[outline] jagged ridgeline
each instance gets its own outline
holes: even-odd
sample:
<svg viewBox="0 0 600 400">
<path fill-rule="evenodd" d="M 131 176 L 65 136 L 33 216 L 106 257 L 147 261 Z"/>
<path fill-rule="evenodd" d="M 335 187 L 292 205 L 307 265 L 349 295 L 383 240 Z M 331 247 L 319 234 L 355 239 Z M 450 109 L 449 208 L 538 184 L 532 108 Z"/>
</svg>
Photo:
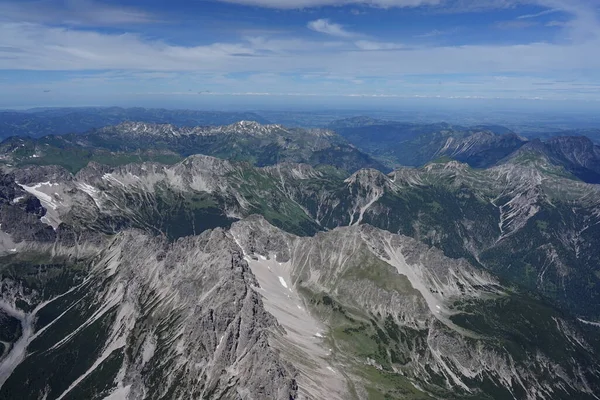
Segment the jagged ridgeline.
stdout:
<svg viewBox="0 0 600 400">
<path fill-rule="evenodd" d="M 387 175 L 375 169 L 361 169 L 350 176 L 320 165 L 285 163 L 261 167 L 196 154 L 172 165 L 144 162 L 112 167 L 93 163 L 74 172 L 59 166 L 27 166 L 5 171 L 0 182 L 0 352 L 0 399 L 548 399 L 596 399 L 600 390 L 599 288 L 600 188 L 579 181 L 543 157 L 515 157 L 496 167 L 478 170 L 455 161 L 433 163 L 421 168 L 401 168 Z"/>
<path fill-rule="evenodd" d="M 19 137 L 13 137 L 0 144 L 0 162 L 14 166 L 37 165 L 60 165 L 75 173 L 92 161 L 114 166 L 143 161 L 155 161 L 168 164 L 173 164 L 191 155 L 198 154 L 208 155 L 230 160 L 245 161 L 258 166 L 274 165 L 281 162 L 299 162 L 317 166 L 332 166 L 350 173 L 362 168 L 374 168 L 385 170 L 386 166 L 359 150 L 333 131 L 322 129 L 287 128 L 280 125 L 264 125 L 251 121 L 242 121 L 230 125 L 185 127 L 168 124 L 157 124 L 137 122 L 125 122 L 118 125 L 95 129 L 82 134 L 50 135 L 36 139 Z"/>
</svg>

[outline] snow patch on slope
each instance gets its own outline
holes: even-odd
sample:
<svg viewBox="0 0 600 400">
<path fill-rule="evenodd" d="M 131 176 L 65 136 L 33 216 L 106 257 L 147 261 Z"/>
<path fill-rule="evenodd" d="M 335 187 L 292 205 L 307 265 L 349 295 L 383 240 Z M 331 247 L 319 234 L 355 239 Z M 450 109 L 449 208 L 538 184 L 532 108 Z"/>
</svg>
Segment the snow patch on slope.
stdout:
<svg viewBox="0 0 600 400">
<path fill-rule="evenodd" d="M 83 182 L 79 182 L 76 184 L 78 188 L 87 194 L 91 197 L 98 208 L 101 208 L 100 191 L 99 190 L 92 186 L 86 183 Z"/>
<path fill-rule="evenodd" d="M 37 198 L 46 210 L 46 215 L 39 220 L 51 226 L 56 230 L 61 222 L 58 211 L 57 210 L 61 204 L 56 193 L 51 187 L 60 185 L 58 183 L 42 182 L 31 186 L 19 184 L 20 187 L 24 190 Z M 54 195 L 46 193 L 44 190 L 51 191 Z"/>
<path fill-rule="evenodd" d="M 281 284 L 284 288 L 288 289 L 288 286 L 284 278 L 280 276 L 279 275 L 279 280 Z"/>
<path fill-rule="evenodd" d="M 54 198 L 50 195 L 40 190 L 42 188 L 56 186 L 58 186 L 58 183 L 42 182 L 44 183 L 39 183 L 32 186 L 23 185 L 19 185 L 23 189 L 34 196 L 37 197 L 44 206 L 55 210 L 58 208 L 58 204 Z"/>
<path fill-rule="evenodd" d="M 498 284 L 485 275 L 457 268 L 451 268 L 439 271 L 427 267 L 421 263 L 408 264 L 399 244 L 392 242 L 393 236 L 386 234 L 380 238 L 381 242 L 370 242 L 369 238 L 366 238 L 367 243 L 376 248 L 383 244 L 382 253 L 376 251 L 372 252 L 380 259 L 396 268 L 399 274 L 406 276 L 412 287 L 418 291 L 425 300 L 432 315 L 447 326 L 456 331 L 467 334 L 467 332 L 452 322 L 449 317 L 455 313 L 445 305 L 453 298 L 468 296 L 478 297 L 484 295 L 480 288 L 485 287 L 490 288 Z"/>
<path fill-rule="evenodd" d="M 255 259 L 246 255 L 247 261 L 260 286 L 257 290 L 263 297 L 265 309 L 276 318 L 280 325 L 284 327 L 286 332 L 284 336 L 274 335 L 272 339 L 275 346 L 287 356 L 299 370 L 300 374 L 298 378 L 299 390 L 307 398 L 322 398 L 343 400 L 349 397 L 346 391 L 346 384 L 340 375 L 336 374 L 328 361 L 329 351 L 323 347 L 321 334 L 316 335 L 315 332 L 322 332 L 324 328 L 306 309 L 300 295 L 287 282 L 293 282 L 290 273 L 291 266 L 289 262 L 283 263 L 276 262 L 275 257 L 262 257 Z M 237 243 L 240 241 L 234 238 Z"/>
</svg>

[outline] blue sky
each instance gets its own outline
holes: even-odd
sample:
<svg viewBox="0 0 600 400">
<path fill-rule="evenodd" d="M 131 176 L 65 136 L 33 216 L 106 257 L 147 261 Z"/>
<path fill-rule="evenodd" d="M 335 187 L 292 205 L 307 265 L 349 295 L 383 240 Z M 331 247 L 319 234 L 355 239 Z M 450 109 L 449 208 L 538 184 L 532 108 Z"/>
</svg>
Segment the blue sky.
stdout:
<svg viewBox="0 0 600 400">
<path fill-rule="evenodd" d="M 352 98 L 532 99 L 554 101 L 600 102 L 600 0 L 167 0 L 0 0 L 0 107 L 63 105 L 134 105 L 152 97 L 157 104 L 200 99 L 205 103 L 241 97 L 285 101 L 318 99 L 329 104 Z"/>
</svg>

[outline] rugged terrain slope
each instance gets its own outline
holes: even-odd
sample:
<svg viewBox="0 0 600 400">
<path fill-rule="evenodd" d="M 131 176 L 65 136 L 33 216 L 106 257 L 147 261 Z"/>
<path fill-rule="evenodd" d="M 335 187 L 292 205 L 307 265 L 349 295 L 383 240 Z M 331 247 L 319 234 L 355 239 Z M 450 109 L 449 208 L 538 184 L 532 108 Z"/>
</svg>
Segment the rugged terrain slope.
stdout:
<svg viewBox="0 0 600 400">
<path fill-rule="evenodd" d="M 401 399 L 595 399 L 600 388 L 597 244 L 600 209 L 599 187 L 578 181 L 543 157 L 518 157 L 488 170 L 476 170 L 455 161 L 429 164 L 422 168 L 403 168 L 386 175 L 374 169 L 363 169 L 347 177 L 332 169 L 289 163 L 259 168 L 206 156 L 192 156 L 177 164 L 140 163 L 117 167 L 92 164 L 75 174 L 56 166 L 5 169 L 0 185 L 0 398 L 43 399 L 172 399 L 183 398 L 238 399 Z"/>
</svg>

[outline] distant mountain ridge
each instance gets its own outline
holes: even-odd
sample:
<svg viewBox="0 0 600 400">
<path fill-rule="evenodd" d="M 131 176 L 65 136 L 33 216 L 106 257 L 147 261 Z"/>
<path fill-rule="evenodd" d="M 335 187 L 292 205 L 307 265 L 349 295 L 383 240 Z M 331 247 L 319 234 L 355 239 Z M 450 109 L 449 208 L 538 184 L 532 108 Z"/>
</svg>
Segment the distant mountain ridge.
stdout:
<svg viewBox="0 0 600 400">
<path fill-rule="evenodd" d="M 83 133 L 90 130 L 118 124 L 128 121 L 144 121 L 150 123 L 172 124 L 178 126 L 219 125 L 226 125 L 242 120 L 253 120 L 262 123 L 269 123 L 269 121 L 257 114 L 250 112 L 228 112 L 160 109 L 151 108 L 92 107 L 88 108 L 49 108 L 20 111 L 0 111 L 0 140 L 13 136 L 27 136 L 36 138 L 48 135 L 61 135 L 73 133 Z"/>
<path fill-rule="evenodd" d="M 536 135 L 530 134 L 526 135 L 531 139 L 536 139 L 547 140 L 555 137 L 574 136 L 584 136 L 592 140 L 595 144 L 600 145 L 600 129 L 596 128 L 589 128 L 585 129 L 579 128 L 581 129 L 574 129 L 552 130 L 545 132 L 541 132 L 534 134 Z"/>
<path fill-rule="evenodd" d="M 309 129 L 289 128 L 278 125 L 266 125 L 253 121 L 239 121 L 232 124 L 220 126 L 179 127 L 172 124 L 158 124 L 143 122 L 124 122 L 118 125 L 94 129 L 82 134 L 52 135 L 37 139 L 9 138 L 0 145 L 0 160 L 12 165 L 45 165 L 56 162 L 74 172 L 83 167 L 90 161 L 106 162 L 112 165 L 122 165 L 122 160 L 137 156 L 140 161 L 163 161 L 168 159 L 174 162 L 191 155 L 202 154 L 238 161 L 246 161 L 254 165 L 263 166 L 286 162 L 306 163 L 314 166 L 329 165 L 350 173 L 363 168 L 387 169 L 382 163 L 360 150 L 332 131 L 318 128 Z M 58 156 L 68 153 L 78 154 L 80 158 Z"/>
<path fill-rule="evenodd" d="M 544 141 L 537 139 L 527 139 L 501 126 L 485 125 L 470 127 L 454 126 L 446 123 L 432 124 L 412 124 L 372 119 L 367 117 L 358 117 L 333 122 L 330 127 L 362 150 L 385 162 L 392 167 L 401 165 L 412 166 L 420 166 L 440 158 L 449 158 L 464 162 L 475 168 L 485 168 L 500 164 L 515 157 L 528 153 L 543 154 L 550 162 L 562 167 L 583 181 L 593 183 L 600 183 L 600 147 L 584 136 L 569 136 L 551 137 Z"/>
<path fill-rule="evenodd" d="M 176 137 L 197 135 L 198 136 L 207 136 L 225 134 L 232 134 L 254 136 L 258 137 L 263 136 L 279 134 L 290 131 L 290 129 L 278 124 L 262 124 L 253 120 L 242 120 L 228 125 L 216 126 L 205 126 L 181 127 L 171 124 L 162 124 L 142 122 L 128 121 L 122 123 L 115 126 L 109 126 L 93 131 L 97 134 L 104 134 L 123 135 L 129 137 L 135 137 L 148 136 L 163 137 L 172 136 Z M 305 130 L 315 137 L 328 137 L 332 138 L 337 136 L 333 131 L 317 128 Z"/>
<path fill-rule="evenodd" d="M 90 161 L 117 165 L 140 161 L 176 162 L 192 154 L 203 154 L 252 163 L 256 165 L 271 165 L 281 162 L 305 162 L 311 165 L 328 164 L 351 173 L 362 168 L 374 168 L 386 172 L 400 166 L 421 166 L 437 159 L 454 159 L 476 168 L 487 168 L 528 152 L 544 154 L 547 159 L 585 182 L 600 183 L 600 149 L 591 140 L 581 136 L 552 137 L 544 141 L 524 138 L 504 127 L 495 125 L 482 125 L 467 127 L 445 123 L 427 124 L 406 123 L 363 117 L 354 117 L 333 122 L 326 128 L 300 129 L 264 123 L 264 119 L 254 113 L 219 113 L 173 110 L 108 108 L 110 109 L 54 109 L 23 113 L 18 113 L 21 117 L 50 115 L 49 121 L 41 131 L 55 129 L 54 118 L 67 126 L 78 121 L 100 126 L 86 131 L 60 135 L 48 135 L 32 140 L 13 137 L 0 144 L 0 155 L 6 163 L 19 165 L 51 163 L 60 159 L 63 165 L 74 171 L 83 167 Z M 137 122 L 124 118 L 130 116 L 144 117 Z M 11 121 L 3 120 L 0 112 L 0 129 Z M 78 153 L 73 157 L 60 157 L 66 152 Z M 101 125 L 113 119 L 119 122 L 109 126 Z M 35 125 L 26 125 L 32 133 Z M 198 124 L 188 124 L 196 121 L 205 122 Z"/>
<path fill-rule="evenodd" d="M 418 124 L 383 121 L 360 117 L 333 122 L 329 127 L 343 136 L 358 147 L 376 156 L 386 160 L 391 164 L 414 166 L 423 165 L 439 157 L 450 157 L 462 161 L 467 162 L 476 167 L 487 167 L 494 164 L 528 141 L 503 127 L 490 126 L 470 127 L 455 126 L 447 123 L 425 124 Z"/>
</svg>

